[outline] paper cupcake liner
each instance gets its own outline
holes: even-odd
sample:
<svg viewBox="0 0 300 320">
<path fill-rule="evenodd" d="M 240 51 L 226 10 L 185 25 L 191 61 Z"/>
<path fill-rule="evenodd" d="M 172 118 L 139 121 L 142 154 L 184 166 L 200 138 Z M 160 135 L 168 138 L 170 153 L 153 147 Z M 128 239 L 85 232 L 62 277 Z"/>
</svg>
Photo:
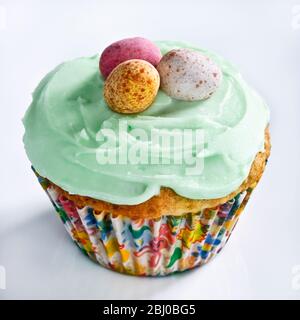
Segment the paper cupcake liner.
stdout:
<svg viewBox="0 0 300 320">
<path fill-rule="evenodd" d="M 168 215 L 153 219 L 132 219 L 125 216 L 113 217 L 110 213 L 96 211 L 90 207 L 78 208 L 73 202 L 57 192 L 51 185 L 48 180 L 40 176 L 36 173 L 40 183 L 48 195 L 54 207 L 70 236 L 83 252 L 101 265 L 112 270 L 133 275 L 146 276 L 161 276 L 194 268 L 207 262 L 220 251 L 228 240 L 237 221 L 250 196 L 252 189 L 247 190 L 239 194 L 227 202 L 214 208 L 205 209 L 195 214 L 188 213 L 181 216 L 174 216 Z"/>
</svg>

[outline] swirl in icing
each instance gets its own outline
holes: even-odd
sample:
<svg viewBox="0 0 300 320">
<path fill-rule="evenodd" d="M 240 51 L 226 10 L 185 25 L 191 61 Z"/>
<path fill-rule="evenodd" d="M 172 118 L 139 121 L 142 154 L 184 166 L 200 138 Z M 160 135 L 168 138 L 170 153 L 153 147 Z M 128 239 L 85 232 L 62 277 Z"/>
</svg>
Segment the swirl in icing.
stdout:
<svg viewBox="0 0 300 320">
<path fill-rule="evenodd" d="M 32 102 L 23 119 L 25 128 L 24 143 L 28 157 L 39 174 L 47 178 L 70 193 L 87 196 L 117 204 L 139 204 L 158 194 L 162 186 L 171 188 L 179 195 L 193 199 L 208 199 L 224 197 L 239 187 L 248 174 L 252 163 L 257 153 L 263 149 L 264 141 L 264 132 L 269 120 L 269 112 L 265 102 L 245 82 L 239 73 L 232 65 L 216 54 L 178 42 L 157 42 L 163 54 L 172 49 L 186 47 L 198 50 L 213 59 L 220 67 L 223 73 L 223 79 L 221 85 L 211 98 L 203 101 L 190 102 L 174 100 L 160 90 L 154 102 L 149 109 L 137 115 L 126 116 L 115 113 L 108 108 L 103 98 L 104 79 L 99 74 L 98 65 L 99 57 L 80 58 L 60 65 L 44 78 L 34 92 Z M 96 154 L 104 147 L 99 140 L 99 133 L 104 127 L 118 131 L 119 121 L 126 121 L 130 128 L 139 128 L 146 131 L 157 130 L 161 136 L 174 128 L 182 129 L 203 130 L 205 141 L 204 149 L 202 153 L 204 168 L 199 174 L 186 175 L 186 165 L 158 164 L 111 164 L 99 165 Z M 141 150 L 148 155 L 150 141 L 143 141 Z M 136 137 L 129 135 L 129 140 L 132 145 L 137 142 Z M 173 153 L 179 152 L 174 148 Z"/>
</svg>

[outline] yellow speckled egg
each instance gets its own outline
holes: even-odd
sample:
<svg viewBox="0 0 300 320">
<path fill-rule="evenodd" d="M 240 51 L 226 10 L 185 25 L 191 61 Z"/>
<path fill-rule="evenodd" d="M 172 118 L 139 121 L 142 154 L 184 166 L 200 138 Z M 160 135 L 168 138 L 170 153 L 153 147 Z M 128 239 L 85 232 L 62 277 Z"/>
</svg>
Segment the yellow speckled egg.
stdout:
<svg viewBox="0 0 300 320">
<path fill-rule="evenodd" d="M 137 59 L 131 59 L 133 60 L 128 60 L 120 64 L 111 72 L 104 85 L 104 98 L 109 107 L 115 112 L 128 114 L 142 112 L 150 106 L 156 97 L 160 83 L 160 78 L 158 72 L 153 65 L 146 61 Z"/>
</svg>

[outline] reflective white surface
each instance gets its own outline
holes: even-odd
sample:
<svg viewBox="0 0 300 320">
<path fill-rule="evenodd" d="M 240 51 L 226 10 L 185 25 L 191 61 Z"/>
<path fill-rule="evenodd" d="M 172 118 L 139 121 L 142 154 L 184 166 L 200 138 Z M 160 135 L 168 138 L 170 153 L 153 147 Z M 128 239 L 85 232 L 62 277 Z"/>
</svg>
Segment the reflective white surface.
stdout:
<svg viewBox="0 0 300 320">
<path fill-rule="evenodd" d="M 299 58 L 300 46 L 300 1 L 195 1 L 190 0 L 182 1 L 112 1 L 0 1 L 0 162 L 1 166 L 0 251 L 0 282 L 6 272 L 6 290 L 0 288 L 0 299 L 16 298 L 129 299 L 203 299 L 300 298 L 300 254 L 298 192 L 300 153 L 300 92 L 299 88 L 300 78 Z M 102 268 L 85 257 L 75 246 L 69 238 L 46 196 L 37 183 L 23 149 L 22 140 L 23 129 L 21 119 L 30 101 L 30 94 L 43 75 L 62 61 L 79 56 L 90 55 L 100 51 L 112 41 L 135 35 L 143 36 L 151 39 L 171 39 L 188 41 L 216 51 L 236 64 L 244 76 L 265 98 L 271 110 L 272 155 L 262 180 L 252 196 L 228 244 L 220 254 L 205 267 L 165 278 L 140 278 L 121 275 Z"/>
</svg>

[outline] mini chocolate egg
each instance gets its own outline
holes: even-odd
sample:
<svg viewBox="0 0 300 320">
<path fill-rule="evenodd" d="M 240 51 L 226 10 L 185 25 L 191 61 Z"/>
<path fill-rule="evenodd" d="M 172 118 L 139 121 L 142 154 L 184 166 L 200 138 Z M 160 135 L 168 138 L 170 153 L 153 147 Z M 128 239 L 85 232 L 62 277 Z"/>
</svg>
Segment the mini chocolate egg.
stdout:
<svg viewBox="0 0 300 320">
<path fill-rule="evenodd" d="M 163 57 L 157 67 L 161 80 L 161 89 L 167 93 L 170 96 L 176 99 L 181 100 L 192 101 L 205 99 L 211 96 L 217 90 L 222 78 L 222 73 L 219 67 L 208 57 L 199 52 L 184 48 L 182 49 L 178 49 L 172 50 L 165 55 Z"/>
<path fill-rule="evenodd" d="M 138 37 L 129 38 L 118 41 L 112 44 L 105 49 L 101 55 L 100 59 L 99 64 L 100 71 L 104 78 L 106 78 L 116 66 L 125 61 L 133 59 L 139 59 L 147 61 L 156 67 L 158 64 L 162 56 L 159 48 L 155 44 L 148 40 L 144 38 Z"/>
<path fill-rule="evenodd" d="M 146 61 L 137 59 L 133 59 L 124 62 L 120 64 L 111 72 L 104 85 L 104 98 L 110 108 L 114 111 L 128 114 L 142 112 L 150 106 L 156 97 L 160 83 L 160 78 L 158 72 L 153 65 Z"/>
</svg>

